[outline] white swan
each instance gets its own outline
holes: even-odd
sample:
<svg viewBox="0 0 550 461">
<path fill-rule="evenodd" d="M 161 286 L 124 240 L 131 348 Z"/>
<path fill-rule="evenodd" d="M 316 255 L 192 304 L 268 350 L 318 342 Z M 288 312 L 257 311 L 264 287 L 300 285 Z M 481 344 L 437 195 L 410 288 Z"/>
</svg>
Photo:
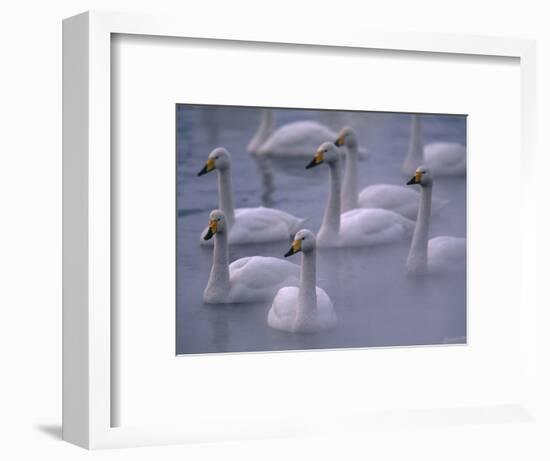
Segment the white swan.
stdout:
<svg viewBox="0 0 550 461">
<path fill-rule="evenodd" d="M 337 133 L 325 125 L 313 120 L 303 120 L 289 123 L 282 126 L 275 130 L 273 113 L 271 109 L 263 109 L 260 123 L 257 131 L 249 143 L 247 149 L 250 154 L 280 159 L 288 159 L 304 157 L 309 158 L 318 146 L 323 142 L 337 138 Z M 367 156 L 367 151 L 359 149 L 359 155 L 363 158 Z"/>
<path fill-rule="evenodd" d="M 315 157 L 305 168 L 312 168 L 325 162 L 329 167 L 330 177 L 330 187 L 327 205 L 321 226 L 317 236 L 317 245 L 322 246 L 357 246 L 381 244 L 393 242 L 404 238 L 411 234 L 414 228 L 414 222 L 390 210 L 378 209 L 366 209 L 360 208 L 351 210 L 341 214 L 341 193 L 340 156 L 335 145 L 331 142 L 324 142 L 318 149 Z"/>
<path fill-rule="evenodd" d="M 219 210 L 215 210 L 210 213 L 208 229 L 204 239 L 208 240 L 215 236 L 214 243 L 213 262 L 208 283 L 203 293 L 203 301 L 210 304 L 229 303 L 243 303 L 258 302 L 272 299 L 275 294 L 281 287 L 289 285 L 297 285 L 299 281 L 299 267 L 287 261 L 272 257 L 253 256 L 239 259 L 229 265 L 228 236 L 228 225 L 225 214 Z"/>
<path fill-rule="evenodd" d="M 207 162 L 198 175 L 203 175 L 214 170 L 218 170 L 218 205 L 225 215 L 229 225 L 229 244 L 262 243 L 274 241 L 287 240 L 300 228 L 305 221 L 283 211 L 272 208 L 259 207 L 253 208 L 241 208 L 234 210 L 233 203 L 233 194 L 231 182 L 231 158 L 229 152 L 223 148 L 216 148 L 209 154 Z M 203 237 L 209 229 L 205 229 L 201 235 Z M 201 244 L 206 241 L 201 237 Z"/>
<path fill-rule="evenodd" d="M 466 174 L 466 166 L 467 158 L 466 147 L 460 143 L 438 142 L 424 145 L 422 131 L 420 116 L 413 113 L 411 124 L 411 136 L 408 151 L 405 159 L 402 165 L 402 173 L 408 176 L 414 174 L 418 165 L 422 164 L 429 168 L 434 176 L 457 176 Z"/>
<path fill-rule="evenodd" d="M 291 163 L 294 160 L 302 161 L 309 157 L 319 144 L 325 141 L 335 138 L 336 134 L 332 129 L 316 121 L 310 120 L 304 120 L 288 123 L 275 130 L 273 109 L 265 108 L 261 112 L 261 119 L 257 130 L 247 146 L 247 151 L 255 162 L 261 179 L 262 187 L 262 204 L 269 206 L 272 202 L 272 195 L 275 190 L 274 170 L 278 169 L 290 174 L 296 174 L 295 166 Z M 368 156 L 368 152 L 360 149 L 359 154 L 365 160 Z"/>
<path fill-rule="evenodd" d="M 357 137 L 353 129 L 345 126 L 338 135 L 334 145 L 346 147 L 346 162 L 343 185 L 341 205 L 344 212 L 357 208 L 380 208 L 393 211 L 412 220 L 416 219 L 419 205 L 419 192 L 403 186 L 388 184 L 375 184 L 364 188 L 358 193 L 358 144 Z M 434 213 L 438 211 L 449 202 L 434 197 L 432 205 Z"/>
<path fill-rule="evenodd" d="M 299 288 L 295 287 L 283 287 L 277 293 L 268 314 L 268 325 L 275 329 L 296 333 L 314 333 L 332 328 L 338 324 L 332 301 L 324 290 L 316 286 L 316 247 L 315 236 L 311 231 L 304 229 L 297 233 L 290 249 L 284 256 L 287 257 L 301 251 L 302 255 L 301 272 Z"/>
<path fill-rule="evenodd" d="M 428 168 L 422 167 L 417 168 L 414 177 L 406 184 L 410 185 L 417 184 L 421 186 L 420 205 L 414 233 L 406 264 L 407 272 L 414 274 L 419 274 L 462 271 L 466 268 L 466 240 L 462 238 L 443 236 L 437 237 L 428 241 L 433 178 Z"/>
</svg>

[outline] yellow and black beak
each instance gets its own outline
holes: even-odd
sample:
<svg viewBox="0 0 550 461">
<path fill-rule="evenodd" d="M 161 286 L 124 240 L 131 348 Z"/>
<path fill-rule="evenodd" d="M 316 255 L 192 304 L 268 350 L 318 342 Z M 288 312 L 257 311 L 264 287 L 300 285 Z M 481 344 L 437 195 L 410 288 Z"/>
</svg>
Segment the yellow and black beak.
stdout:
<svg viewBox="0 0 550 461">
<path fill-rule="evenodd" d="M 319 165 L 324 162 L 324 156 L 323 152 L 317 152 L 315 156 L 311 162 L 307 165 L 306 164 L 306 169 L 309 169 Z"/>
<path fill-rule="evenodd" d="M 336 140 L 335 142 L 334 140 L 334 145 L 340 147 L 344 145 L 345 143 L 345 135 L 340 135 Z"/>
<path fill-rule="evenodd" d="M 198 174 L 197 176 L 201 176 L 215 169 L 215 163 L 214 159 L 208 159 L 205 165 Z"/>
<path fill-rule="evenodd" d="M 422 178 L 422 172 L 418 171 L 417 171 L 413 177 L 407 182 L 407 185 L 421 184 Z"/>
<path fill-rule="evenodd" d="M 209 223 L 208 230 L 205 236 L 204 235 L 204 240 L 210 240 L 217 232 L 217 228 L 218 222 L 215 220 L 210 220 Z"/>
<path fill-rule="evenodd" d="M 285 253 L 284 257 L 287 257 L 295 254 L 301 251 L 301 240 L 294 240 L 292 244 L 290 249 Z"/>
</svg>

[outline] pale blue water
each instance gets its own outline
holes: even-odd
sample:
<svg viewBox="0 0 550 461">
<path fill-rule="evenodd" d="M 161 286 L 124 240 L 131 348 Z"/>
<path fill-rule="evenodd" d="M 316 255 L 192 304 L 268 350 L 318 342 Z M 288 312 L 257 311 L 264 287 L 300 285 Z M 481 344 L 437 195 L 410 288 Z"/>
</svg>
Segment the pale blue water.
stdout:
<svg viewBox="0 0 550 461">
<path fill-rule="evenodd" d="M 318 285 L 325 289 L 334 303 L 340 323 L 334 331 L 316 334 L 290 334 L 268 328 L 266 319 L 270 303 L 211 306 L 202 304 L 202 292 L 206 284 L 211 266 L 212 250 L 198 246 L 199 234 L 207 224 L 209 211 L 217 207 L 217 173 L 196 177 L 210 151 L 219 145 L 227 148 L 232 155 L 234 198 L 236 208 L 262 205 L 262 186 L 256 165 L 246 152 L 246 145 L 255 132 L 259 121 L 260 109 L 232 107 L 177 105 L 177 244 L 177 313 L 176 354 L 195 353 L 261 351 L 353 347 L 418 345 L 466 342 L 466 274 L 418 279 L 407 277 L 403 268 L 410 242 L 377 247 L 318 251 Z M 361 144 L 370 150 L 370 160 L 360 162 L 360 186 L 377 183 L 403 184 L 408 180 L 400 175 L 400 166 L 408 146 L 411 116 L 404 114 L 317 111 L 280 109 L 275 111 L 277 126 L 294 120 L 315 119 L 337 130 L 344 125 L 354 126 Z M 297 215 L 310 217 L 307 227 L 317 232 L 325 207 L 328 190 L 327 168 L 306 169 L 300 164 L 278 165 L 275 177 L 275 191 L 270 197 L 273 206 Z M 466 237 L 466 178 L 441 178 L 434 185 L 434 195 L 451 200 L 450 204 L 432 219 L 430 236 L 445 235 Z M 443 141 L 466 143 L 466 117 L 423 115 L 424 142 Z M 231 249 L 230 260 L 251 255 L 267 255 L 281 257 L 288 249 L 288 243 L 281 242 L 264 246 L 236 246 Z M 300 255 L 289 258 L 299 265 Z"/>
</svg>

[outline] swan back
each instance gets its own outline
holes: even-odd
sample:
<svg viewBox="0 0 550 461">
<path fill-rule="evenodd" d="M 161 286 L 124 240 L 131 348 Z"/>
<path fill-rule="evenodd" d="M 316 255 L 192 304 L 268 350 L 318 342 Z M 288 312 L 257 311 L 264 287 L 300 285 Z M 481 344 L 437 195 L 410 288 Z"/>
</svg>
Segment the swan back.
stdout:
<svg viewBox="0 0 550 461">
<path fill-rule="evenodd" d="M 430 273 L 457 272 L 464 271 L 466 268 L 467 254 L 466 239 L 462 238 L 447 236 L 440 236 L 432 239 L 428 242 L 428 264 Z"/>
<path fill-rule="evenodd" d="M 374 208 L 365 209 L 359 208 L 344 213 L 341 217 L 341 227 L 337 245 L 347 247 L 376 245 L 387 244 L 399 241 L 412 235 L 414 228 L 414 222 L 411 220 L 399 214 L 389 210 Z"/>
<path fill-rule="evenodd" d="M 305 121 L 298 121 L 284 125 L 276 130 L 265 142 L 258 150 L 258 154 L 262 155 L 293 156 L 310 156 L 319 144 L 328 140 L 334 140 L 336 137 L 336 133 L 325 126 L 315 121 L 307 120 Z"/>
<path fill-rule="evenodd" d="M 425 161 L 432 171 L 435 176 L 457 176 L 466 174 L 467 162 L 467 151 L 465 146 L 459 143 L 441 142 L 435 142 L 429 144 L 424 147 L 424 153 Z"/>
<path fill-rule="evenodd" d="M 420 195 L 419 191 L 403 186 L 391 184 L 374 184 L 363 189 L 359 195 L 358 203 L 361 208 L 380 208 L 393 211 L 411 220 L 416 220 L 420 201 Z M 432 214 L 439 212 L 444 206 L 448 204 L 448 200 L 432 197 Z"/>
</svg>

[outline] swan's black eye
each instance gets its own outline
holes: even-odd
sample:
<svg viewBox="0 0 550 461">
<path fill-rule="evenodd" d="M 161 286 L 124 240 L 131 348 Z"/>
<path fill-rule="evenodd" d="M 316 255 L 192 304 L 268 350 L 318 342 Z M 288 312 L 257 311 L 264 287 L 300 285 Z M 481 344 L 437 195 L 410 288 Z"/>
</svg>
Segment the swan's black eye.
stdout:
<svg viewBox="0 0 550 461">
<path fill-rule="evenodd" d="M 301 240 L 305 240 L 305 237 L 302 237 Z"/>
</svg>

